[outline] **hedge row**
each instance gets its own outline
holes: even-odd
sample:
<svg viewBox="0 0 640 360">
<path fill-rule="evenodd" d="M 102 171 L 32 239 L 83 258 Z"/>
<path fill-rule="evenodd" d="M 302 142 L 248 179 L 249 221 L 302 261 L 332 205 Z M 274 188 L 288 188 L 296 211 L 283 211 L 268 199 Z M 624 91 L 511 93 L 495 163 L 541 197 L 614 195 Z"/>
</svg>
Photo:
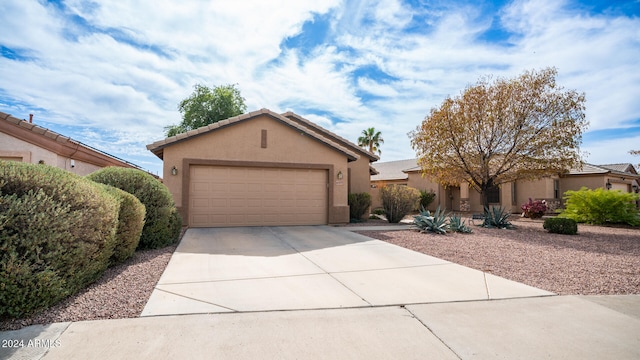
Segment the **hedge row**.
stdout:
<svg viewBox="0 0 640 360">
<path fill-rule="evenodd" d="M 103 185 L 52 166 L 0 161 L 0 318 L 25 316 L 52 305 L 66 297 L 75 293 L 98 279 L 110 264 L 121 262 L 130 257 L 139 246 L 144 230 L 148 228 L 146 248 L 163 246 L 176 240 L 180 230 L 181 223 L 166 187 L 150 175 L 138 170 L 117 168 L 106 172 L 126 183 L 130 178 L 141 179 L 132 184 L 145 189 L 135 194 L 132 188 L 121 190 L 109 185 Z"/>
</svg>

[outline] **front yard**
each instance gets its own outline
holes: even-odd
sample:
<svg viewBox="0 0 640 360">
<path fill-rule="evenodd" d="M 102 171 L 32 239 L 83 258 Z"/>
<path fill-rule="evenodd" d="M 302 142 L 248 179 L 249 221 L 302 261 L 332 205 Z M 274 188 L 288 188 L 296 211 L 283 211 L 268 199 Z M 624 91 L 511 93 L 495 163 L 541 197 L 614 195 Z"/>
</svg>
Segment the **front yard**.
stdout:
<svg viewBox="0 0 640 360">
<path fill-rule="evenodd" d="M 445 235 L 426 234 L 413 231 L 363 231 L 359 233 L 436 257 L 556 293 L 562 295 L 589 295 L 640 294 L 640 228 L 620 228 L 593 226 L 579 224 L 578 235 L 562 235 L 549 233 L 542 228 L 542 221 L 526 220 L 511 221 L 518 227 L 514 230 L 488 229 L 472 225 L 473 234 L 449 233 Z"/>
</svg>

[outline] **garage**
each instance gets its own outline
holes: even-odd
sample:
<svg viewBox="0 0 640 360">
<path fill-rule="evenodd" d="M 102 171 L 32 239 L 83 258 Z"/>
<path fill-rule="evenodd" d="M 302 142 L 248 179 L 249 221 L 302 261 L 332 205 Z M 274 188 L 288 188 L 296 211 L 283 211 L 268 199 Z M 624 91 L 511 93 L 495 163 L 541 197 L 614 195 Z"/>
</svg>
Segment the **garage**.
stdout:
<svg viewBox="0 0 640 360">
<path fill-rule="evenodd" d="M 198 227 L 266 226 L 345 224 L 349 222 L 348 193 L 369 192 L 371 163 L 378 159 L 375 155 L 337 135 L 291 112 L 280 114 L 264 109 L 221 121 L 149 144 L 147 148 L 163 161 L 163 182 L 170 192 L 185 226 Z"/>
<path fill-rule="evenodd" d="M 219 166 L 190 166 L 189 203 L 189 224 L 194 227 L 251 226 L 295 225 L 312 225 L 327 224 L 328 204 L 328 170 Z"/>
</svg>

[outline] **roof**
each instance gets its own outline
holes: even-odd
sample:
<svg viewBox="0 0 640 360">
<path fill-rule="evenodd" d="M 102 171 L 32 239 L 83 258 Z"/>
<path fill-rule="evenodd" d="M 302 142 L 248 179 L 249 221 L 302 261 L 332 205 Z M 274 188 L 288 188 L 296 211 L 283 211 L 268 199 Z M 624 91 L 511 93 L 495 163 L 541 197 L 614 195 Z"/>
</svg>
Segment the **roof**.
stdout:
<svg viewBox="0 0 640 360">
<path fill-rule="evenodd" d="M 633 165 L 629 163 L 620 164 L 616 164 L 596 165 L 585 163 L 581 169 L 571 169 L 567 175 L 589 175 L 606 174 L 610 174 L 622 176 L 627 176 L 637 178 L 639 177 Z"/>
<path fill-rule="evenodd" d="M 367 157 L 372 162 L 379 160 L 378 156 L 361 147 L 338 135 L 325 129 L 310 121 L 290 111 L 282 114 L 282 115 L 301 124 L 302 125 L 306 126 L 340 144 Z"/>
<path fill-rule="evenodd" d="M 323 134 L 319 134 L 314 128 L 279 114 L 264 108 L 260 110 L 244 114 L 224 120 L 164 139 L 147 145 L 147 149 L 152 152 L 161 159 L 163 158 L 163 152 L 165 148 L 180 142 L 227 127 L 265 115 L 269 116 L 274 119 L 308 136 L 314 140 L 322 143 L 347 156 L 349 161 L 354 161 L 360 158 L 350 147 L 348 148 Z M 316 127 L 318 125 L 312 124 Z"/>
<path fill-rule="evenodd" d="M 103 167 L 110 166 L 116 166 L 141 169 L 139 166 L 90 146 L 48 129 L 37 125 L 25 120 L 21 120 L 6 113 L 0 112 L 0 131 L 21 140 L 35 145 L 65 157 L 72 158 Z"/>
<path fill-rule="evenodd" d="M 375 168 L 378 172 L 378 174 L 371 177 L 371 181 L 399 180 L 403 180 L 408 179 L 407 171 L 411 171 L 412 169 L 419 168 L 417 163 L 417 159 L 408 159 L 406 160 L 402 160 L 376 163 Z"/>
</svg>

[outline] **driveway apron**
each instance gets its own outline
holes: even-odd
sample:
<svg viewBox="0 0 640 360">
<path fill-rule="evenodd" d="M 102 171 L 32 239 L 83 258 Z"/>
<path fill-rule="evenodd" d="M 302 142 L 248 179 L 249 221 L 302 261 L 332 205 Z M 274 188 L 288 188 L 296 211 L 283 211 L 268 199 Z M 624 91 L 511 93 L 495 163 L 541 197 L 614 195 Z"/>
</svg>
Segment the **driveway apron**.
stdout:
<svg viewBox="0 0 640 360">
<path fill-rule="evenodd" d="M 345 229 L 326 226 L 284 227 L 194 228 L 187 231 L 155 288 L 142 314 L 146 316 L 184 314 L 367 307 L 546 296 L 552 293 L 485 273 L 351 232 Z"/>
</svg>

